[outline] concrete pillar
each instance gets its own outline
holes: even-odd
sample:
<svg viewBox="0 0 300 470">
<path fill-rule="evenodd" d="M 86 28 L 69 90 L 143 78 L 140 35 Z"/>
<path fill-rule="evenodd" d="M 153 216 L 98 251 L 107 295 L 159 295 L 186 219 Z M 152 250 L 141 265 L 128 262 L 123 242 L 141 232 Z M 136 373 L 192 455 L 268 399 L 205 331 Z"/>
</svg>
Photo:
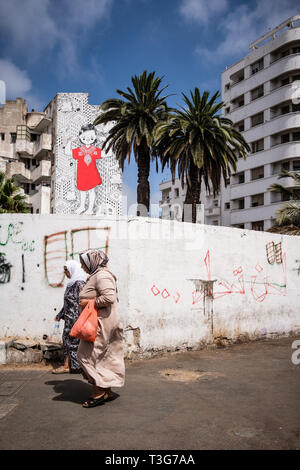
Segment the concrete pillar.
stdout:
<svg viewBox="0 0 300 470">
<path fill-rule="evenodd" d="M 251 196 L 245 196 L 244 201 L 244 208 L 246 209 L 251 208 Z"/>
</svg>

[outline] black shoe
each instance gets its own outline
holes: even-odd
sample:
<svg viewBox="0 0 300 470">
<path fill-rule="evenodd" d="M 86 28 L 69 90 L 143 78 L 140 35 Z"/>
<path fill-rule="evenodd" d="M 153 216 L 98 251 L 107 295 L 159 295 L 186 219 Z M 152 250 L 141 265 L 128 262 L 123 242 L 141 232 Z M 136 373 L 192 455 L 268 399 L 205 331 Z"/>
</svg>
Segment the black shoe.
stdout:
<svg viewBox="0 0 300 470">
<path fill-rule="evenodd" d="M 105 401 L 107 402 L 112 401 L 119 397 L 120 396 L 116 393 L 114 392 L 110 392 L 112 393 L 112 395 L 107 397 Z"/>
<path fill-rule="evenodd" d="M 95 407 L 100 405 L 104 405 L 107 399 L 107 394 L 105 393 L 99 398 L 89 398 L 82 406 L 86 408 L 88 408 Z M 87 403 L 86 405 L 84 404 Z"/>
</svg>

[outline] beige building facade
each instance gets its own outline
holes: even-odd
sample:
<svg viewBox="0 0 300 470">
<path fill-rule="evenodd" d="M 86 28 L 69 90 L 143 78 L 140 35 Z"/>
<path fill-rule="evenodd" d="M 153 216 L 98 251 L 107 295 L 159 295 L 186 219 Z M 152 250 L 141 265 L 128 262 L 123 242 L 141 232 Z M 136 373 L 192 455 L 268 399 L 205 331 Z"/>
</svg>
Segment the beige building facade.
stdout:
<svg viewBox="0 0 300 470">
<path fill-rule="evenodd" d="M 38 213 L 45 214 L 50 213 L 51 171 L 52 130 L 51 125 L 52 121 L 44 112 L 28 111 L 26 101 L 20 97 L 15 100 L 7 100 L 0 109 L 0 171 L 4 171 L 7 177 L 14 177 L 15 182 L 21 189 L 21 193 L 26 196 L 26 202 L 32 213 Z"/>
</svg>

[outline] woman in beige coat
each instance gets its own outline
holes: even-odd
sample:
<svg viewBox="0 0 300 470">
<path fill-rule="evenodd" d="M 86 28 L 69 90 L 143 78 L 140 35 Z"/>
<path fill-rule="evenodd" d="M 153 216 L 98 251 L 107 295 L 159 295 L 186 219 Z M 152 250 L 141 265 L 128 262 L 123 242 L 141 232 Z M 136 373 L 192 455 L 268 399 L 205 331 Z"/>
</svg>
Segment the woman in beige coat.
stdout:
<svg viewBox="0 0 300 470">
<path fill-rule="evenodd" d="M 94 343 L 80 340 L 77 356 L 81 365 L 83 376 L 89 383 L 93 385 L 93 396 L 82 405 L 88 408 L 104 404 L 106 401 L 110 401 L 118 396 L 111 391 L 111 387 L 123 387 L 125 379 L 125 369 L 123 343 L 123 329 L 117 307 L 117 303 L 118 299 L 117 295 L 116 276 L 108 270 L 106 266 L 108 259 L 105 253 L 100 250 L 87 250 L 79 255 L 82 268 L 90 275 L 87 280 L 79 295 L 79 303 L 81 308 L 84 308 L 90 299 L 95 299 L 95 306 L 98 311 L 98 329 L 96 341 Z"/>
</svg>

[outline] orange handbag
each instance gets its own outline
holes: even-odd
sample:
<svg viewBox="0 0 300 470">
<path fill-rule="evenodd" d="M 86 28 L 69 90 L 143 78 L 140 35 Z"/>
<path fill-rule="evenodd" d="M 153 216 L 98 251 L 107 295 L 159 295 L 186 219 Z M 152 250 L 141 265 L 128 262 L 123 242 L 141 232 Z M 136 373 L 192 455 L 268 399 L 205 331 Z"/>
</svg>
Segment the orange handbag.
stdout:
<svg viewBox="0 0 300 470">
<path fill-rule="evenodd" d="M 71 329 L 70 336 L 90 342 L 94 342 L 96 340 L 98 325 L 98 316 L 97 311 L 94 305 L 94 299 L 89 300 L 79 317 Z"/>
</svg>

